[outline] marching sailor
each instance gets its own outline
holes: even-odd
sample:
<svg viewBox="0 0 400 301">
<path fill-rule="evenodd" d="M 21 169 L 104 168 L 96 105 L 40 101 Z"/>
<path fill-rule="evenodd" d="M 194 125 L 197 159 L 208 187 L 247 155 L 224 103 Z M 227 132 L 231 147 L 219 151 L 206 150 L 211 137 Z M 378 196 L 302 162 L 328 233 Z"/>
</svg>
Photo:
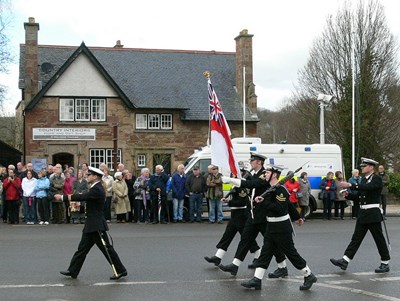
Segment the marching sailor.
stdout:
<svg viewBox="0 0 400 301">
<path fill-rule="evenodd" d="M 240 265 L 243 261 L 259 233 L 264 235 L 267 222 L 265 209 L 253 200 L 255 197 L 260 195 L 271 186 L 266 180 L 264 175 L 265 169 L 263 166 L 266 159 L 263 155 L 252 152 L 250 160 L 253 171 L 253 176 L 248 180 L 244 180 L 226 177 L 222 177 L 222 181 L 225 183 L 231 183 L 236 186 L 242 188 L 252 188 L 252 192 L 250 204 L 250 214 L 247 220 L 241 236 L 241 239 L 237 248 L 233 262 L 228 265 L 224 265 L 220 264 L 219 267 L 222 271 L 227 272 L 234 276 L 237 274 Z M 284 277 L 288 275 L 285 258 L 284 254 L 281 251 L 277 250 L 275 254 L 276 260 L 278 267 L 274 272 L 269 274 L 269 278 L 275 278 Z M 253 264 L 249 265 L 249 268 L 255 268 L 257 260 L 261 251 L 259 249 L 255 254 Z"/>
<path fill-rule="evenodd" d="M 219 265 L 230 244 L 238 232 L 242 234 L 246 221 L 249 215 L 248 204 L 249 206 L 249 200 L 248 189 L 234 186 L 228 194 L 221 201 L 228 202 L 231 212 L 231 217 L 227 225 L 224 233 L 222 237 L 218 243 L 216 247 L 217 251 L 215 255 L 211 257 L 206 256 L 204 258 L 207 262 L 212 263 L 216 266 Z M 250 247 L 250 252 L 255 254 L 258 250 L 258 255 L 260 252 L 260 248 L 254 239 Z M 251 175 L 239 162 L 242 178 L 245 179 Z"/>
<path fill-rule="evenodd" d="M 300 286 L 300 290 L 309 290 L 313 284 L 318 280 L 311 271 L 306 262 L 299 254 L 295 248 L 292 235 L 293 231 L 291 220 L 292 215 L 298 222 L 301 226 L 303 222 L 299 214 L 289 199 L 289 193 L 284 185 L 277 185 L 283 168 L 278 166 L 271 165 L 266 168 L 265 179 L 272 187 L 276 185 L 276 188 L 264 197 L 257 196 L 254 201 L 265 210 L 268 222 L 264 236 L 264 242 L 259 259 L 257 261 L 257 265 L 254 276 L 251 280 L 242 283 L 241 285 L 247 288 L 254 288 L 257 290 L 261 290 L 261 282 L 274 254 L 279 250 L 285 254 L 290 261 L 297 269 L 302 271 L 304 276 L 304 283 Z"/>
<path fill-rule="evenodd" d="M 385 273 L 390 271 L 389 264 L 390 259 L 389 250 L 384 237 L 381 224 L 383 219 L 380 207 L 380 199 L 381 191 L 383 186 L 381 177 L 375 174 L 375 167 L 379 162 L 366 158 L 361 158 L 361 169 L 364 176 L 360 183 L 351 184 L 347 182 L 341 182 L 341 188 L 350 189 L 351 193 L 347 190 L 343 192 L 346 198 L 360 203 L 360 210 L 357 219 L 354 232 L 350 242 L 342 258 L 338 259 L 330 259 L 333 265 L 340 267 L 343 271 L 347 269 L 348 263 L 352 260 L 361 244 L 367 232 L 370 231 L 377 246 L 381 259 L 381 263 L 379 267 L 375 269 L 375 273 Z"/>
<path fill-rule="evenodd" d="M 69 267 L 66 271 L 60 271 L 60 273 L 66 276 L 69 276 L 75 279 L 79 273 L 87 255 L 94 244 L 99 248 L 113 268 L 114 272 L 114 275 L 110 277 L 110 280 L 116 280 L 128 275 L 127 271 L 120 259 L 114 248 L 110 243 L 107 235 L 108 227 L 104 215 L 105 190 L 101 180 L 104 174 L 100 169 L 92 167 L 88 167 L 87 180 L 90 185 L 89 191 L 81 194 L 65 195 L 57 194 L 54 196 L 57 200 L 80 201 L 86 201 L 86 218 L 80 243 L 79 244 L 78 249 L 71 260 Z"/>
</svg>

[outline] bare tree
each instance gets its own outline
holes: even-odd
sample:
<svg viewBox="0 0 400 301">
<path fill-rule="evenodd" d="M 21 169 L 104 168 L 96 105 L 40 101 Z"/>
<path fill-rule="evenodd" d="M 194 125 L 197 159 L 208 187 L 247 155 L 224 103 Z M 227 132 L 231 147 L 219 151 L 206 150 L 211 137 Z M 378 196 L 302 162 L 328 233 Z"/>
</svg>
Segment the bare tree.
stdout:
<svg viewBox="0 0 400 301">
<path fill-rule="evenodd" d="M 396 58 L 398 47 L 394 38 L 387 25 L 383 7 L 376 0 L 370 0 L 366 5 L 361 0 L 354 12 L 348 3 L 337 13 L 336 17 L 330 16 L 321 37 L 314 42 L 307 64 L 299 73 L 299 82 L 297 88 L 298 101 L 294 104 L 303 112 L 305 118 L 315 125 L 319 115 L 315 114 L 318 103 L 315 99 L 319 93 L 334 95 L 338 100 L 326 114 L 325 125 L 327 142 L 341 144 L 344 156 L 345 164 L 350 169 L 351 157 L 352 125 L 351 115 L 352 109 L 352 49 L 354 48 L 355 57 L 356 141 L 356 159 L 362 156 L 371 157 L 382 162 L 389 159 L 394 150 L 398 148 L 399 142 L 400 120 L 398 116 L 400 108 L 399 95 L 399 89 L 398 62 Z"/>
<path fill-rule="evenodd" d="M 9 48 L 9 40 L 6 33 L 6 30 L 9 23 L 9 19 L 6 13 L 8 9 L 9 11 L 10 4 L 8 0 L 0 0 L 0 73 L 7 73 L 9 65 L 13 60 L 11 52 Z M 7 87 L 1 84 L 0 85 L 0 109 L 3 109 L 1 105 L 4 101 L 7 91 Z"/>
</svg>

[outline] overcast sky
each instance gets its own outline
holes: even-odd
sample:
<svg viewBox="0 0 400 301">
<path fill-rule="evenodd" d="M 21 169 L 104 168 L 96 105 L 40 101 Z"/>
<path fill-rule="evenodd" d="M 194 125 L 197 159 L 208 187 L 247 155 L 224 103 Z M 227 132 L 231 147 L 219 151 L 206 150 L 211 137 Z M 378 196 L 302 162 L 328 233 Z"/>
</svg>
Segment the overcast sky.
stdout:
<svg viewBox="0 0 400 301">
<path fill-rule="evenodd" d="M 297 80 L 297 72 L 305 65 L 313 41 L 320 36 L 325 26 L 328 15 L 337 13 L 338 9 L 343 6 L 344 0 L 249 0 L 245 1 L 231 0 L 198 1 L 178 0 L 150 0 L 144 1 L 110 0 L 9 0 L 12 4 L 9 10 L 12 14 L 12 21 L 6 33 L 10 39 L 15 62 L 10 69 L 10 74 L 0 76 L 0 81 L 9 87 L 6 110 L 12 113 L 22 94 L 18 88 L 18 74 L 19 44 L 24 43 L 25 35 L 23 23 L 28 21 L 28 17 L 34 17 L 36 22 L 40 24 L 39 45 L 58 45 L 79 46 L 83 40 L 87 46 L 113 47 L 118 39 L 126 48 L 148 48 L 163 49 L 235 51 L 235 38 L 243 28 L 253 35 L 253 51 L 254 79 L 259 107 L 275 110 L 279 109 L 291 95 Z M 384 6 L 389 28 L 399 40 L 400 34 L 400 0 L 380 0 Z M 355 6 L 356 1 L 351 1 Z"/>
</svg>

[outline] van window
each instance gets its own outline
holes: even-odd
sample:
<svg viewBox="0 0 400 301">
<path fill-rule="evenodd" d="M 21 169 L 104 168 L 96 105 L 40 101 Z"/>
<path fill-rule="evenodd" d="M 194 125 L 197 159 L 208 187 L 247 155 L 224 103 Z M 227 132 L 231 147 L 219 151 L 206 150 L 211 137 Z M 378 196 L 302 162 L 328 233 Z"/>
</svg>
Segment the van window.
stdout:
<svg viewBox="0 0 400 301">
<path fill-rule="evenodd" d="M 211 163 L 211 159 L 202 159 L 196 164 L 199 165 L 201 173 L 204 175 L 204 174 L 208 174 L 208 167 Z"/>
</svg>

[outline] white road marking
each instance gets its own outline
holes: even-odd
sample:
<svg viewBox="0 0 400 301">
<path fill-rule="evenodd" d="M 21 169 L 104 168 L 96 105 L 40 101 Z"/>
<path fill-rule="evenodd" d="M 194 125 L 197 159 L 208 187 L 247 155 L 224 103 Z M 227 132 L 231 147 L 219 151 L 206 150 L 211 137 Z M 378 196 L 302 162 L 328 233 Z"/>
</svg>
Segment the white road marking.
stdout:
<svg viewBox="0 0 400 301">
<path fill-rule="evenodd" d="M 21 284 L 17 285 L 0 285 L 0 288 L 28 288 L 45 287 L 63 287 L 66 285 L 62 284 Z"/>
<path fill-rule="evenodd" d="M 337 274 L 316 274 L 314 275 L 318 277 L 316 278 L 328 278 L 337 277 L 341 277 L 341 275 Z M 305 277 L 303 276 L 292 276 L 289 278 L 293 278 L 302 279 Z"/>
<path fill-rule="evenodd" d="M 400 277 L 386 277 L 382 278 L 374 278 L 369 280 L 374 281 L 382 281 L 380 282 L 389 281 L 399 281 L 400 279 Z"/>
<path fill-rule="evenodd" d="M 117 285 L 129 285 L 146 284 L 164 284 L 169 283 L 166 281 L 145 281 L 141 282 L 107 282 L 95 283 L 89 286 L 100 286 Z"/>
<path fill-rule="evenodd" d="M 352 274 L 360 276 L 371 275 L 377 275 L 377 273 L 373 272 L 355 272 L 357 273 L 352 273 Z"/>
<path fill-rule="evenodd" d="M 335 281 L 325 281 L 325 283 L 330 284 L 334 284 L 338 285 L 343 284 L 360 283 L 361 282 L 357 280 L 339 280 Z"/>
<path fill-rule="evenodd" d="M 326 280 L 322 282 L 315 283 L 314 286 L 317 286 L 334 289 L 356 294 L 372 297 L 382 300 L 395 301 L 400 301 L 400 298 L 390 296 L 364 290 L 352 288 L 350 287 L 340 286 L 340 284 L 347 284 L 358 283 L 361 281 L 353 280 Z M 137 281 L 133 282 L 102 282 L 90 284 L 87 286 L 98 286 L 121 285 L 140 285 L 165 284 L 172 283 L 169 281 Z M 65 287 L 68 285 L 62 284 L 25 284 L 13 285 L 0 285 L 0 288 L 26 288 Z M 268 279 L 268 281 L 274 281 L 278 280 L 291 282 L 302 283 L 303 276 L 295 276 L 295 277 L 275 279 Z M 231 278 L 233 279 L 217 279 L 205 280 L 205 283 L 226 282 L 238 282 L 246 279 Z M 385 277 L 383 278 L 372 278 L 371 281 L 400 281 L 400 277 Z M 319 278 L 340 277 L 340 275 L 334 274 L 324 274 L 320 275 L 315 275 Z M 367 272 L 369 273 L 353 273 L 356 275 L 366 275 L 377 274 Z M 183 281 L 175 281 L 179 283 Z"/>
<path fill-rule="evenodd" d="M 385 295 L 373 292 L 347 287 L 340 286 L 332 284 L 324 283 L 316 283 L 312 286 L 320 286 L 339 290 L 344 291 L 351 293 L 368 296 L 373 297 L 384 300 L 395 301 L 400 301 L 400 298 Z M 285 279 L 286 281 L 297 282 L 301 282 L 301 281 L 294 279 Z"/>
</svg>

